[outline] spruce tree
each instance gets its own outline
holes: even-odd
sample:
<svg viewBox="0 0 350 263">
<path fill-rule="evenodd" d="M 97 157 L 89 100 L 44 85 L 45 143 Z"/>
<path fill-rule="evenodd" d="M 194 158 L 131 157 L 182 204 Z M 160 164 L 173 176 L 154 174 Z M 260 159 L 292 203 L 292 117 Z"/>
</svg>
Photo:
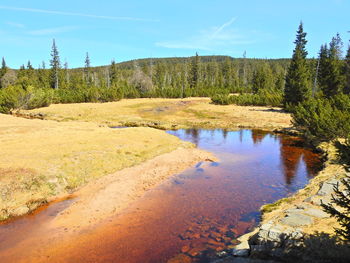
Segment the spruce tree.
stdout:
<svg viewBox="0 0 350 263">
<path fill-rule="evenodd" d="M 322 90 L 326 89 L 327 83 L 328 85 L 329 69 L 328 65 L 329 63 L 329 57 L 328 59 L 329 54 L 328 45 L 326 44 L 322 45 L 321 45 L 319 53 L 319 65 L 317 77 L 317 81 L 318 87 Z"/>
<path fill-rule="evenodd" d="M 85 76 L 85 80 L 87 84 L 90 84 L 91 81 L 90 76 L 90 69 L 91 65 L 90 64 L 90 60 L 88 52 L 86 52 L 85 65 L 84 70 Z"/>
<path fill-rule="evenodd" d="M 350 46 L 349 44 L 347 51 L 347 53 L 345 59 L 344 70 L 345 78 L 344 93 L 349 95 L 350 93 Z"/>
<path fill-rule="evenodd" d="M 330 98 L 342 92 L 344 87 L 344 76 L 342 70 L 343 70 L 342 51 L 342 42 L 338 33 L 335 38 L 334 36 L 329 45 L 328 54 L 325 67 L 326 69 L 324 80 L 325 84 L 320 85 L 324 95 L 328 98 Z"/>
<path fill-rule="evenodd" d="M 309 68 L 307 64 L 306 56 L 307 56 L 306 46 L 307 42 L 306 38 L 306 34 L 303 29 L 303 25 L 301 21 L 298 29 L 296 38 L 295 42 L 295 47 L 292 58 L 286 77 L 285 89 L 284 100 L 285 105 L 288 104 L 295 105 L 308 99 L 311 97 L 311 85 Z"/>
<path fill-rule="evenodd" d="M 55 41 L 55 39 L 53 39 L 50 64 L 51 68 L 50 77 L 50 83 L 52 88 L 57 89 L 59 88 L 59 72 L 61 67 L 60 62 L 59 54 Z"/>
<path fill-rule="evenodd" d="M 258 69 L 254 72 L 252 82 L 252 90 L 254 94 L 256 94 L 263 90 L 268 90 L 272 91 L 275 90 L 275 85 L 272 71 L 269 65 L 267 64 L 262 64 L 262 65 L 258 67 Z"/>
<path fill-rule="evenodd" d="M 6 71 L 7 71 L 7 67 L 4 57 L 2 57 L 2 63 L 0 71 L 0 78 L 5 75 Z"/>
<path fill-rule="evenodd" d="M 115 60 L 113 59 L 110 66 L 109 72 L 110 76 L 109 74 L 109 80 L 111 85 L 114 86 L 117 84 L 118 80 L 118 70 Z"/>
<path fill-rule="evenodd" d="M 197 52 L 196 51 L 196 55 L 192 58 L 190 66 L 189 81 L 189 85 L 191 89 L 197 87 L 199 79 L 199 57 Z"/>
</svg>

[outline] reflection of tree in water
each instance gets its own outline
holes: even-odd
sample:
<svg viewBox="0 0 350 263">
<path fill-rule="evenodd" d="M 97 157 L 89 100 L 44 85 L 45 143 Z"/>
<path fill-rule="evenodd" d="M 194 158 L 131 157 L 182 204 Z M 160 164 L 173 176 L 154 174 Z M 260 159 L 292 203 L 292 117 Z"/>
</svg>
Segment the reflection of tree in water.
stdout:
<svg viewBox="0 0 350 263">
<path fill-rule="evenodd" d="M 303 148 L 295 146 L 295 139 L 291 140 L 291 138 L 286 136 L 281 136 L 280 139 L 280 150 L 281 162 L 283 166 L 284 173 L 286 184 L 289 185 L 292 183 L 297 171 L 298 165 L 300 160 L 303 153 Z"/>
<path fill-rule="evenodd" d="M 269 134 L 269 132 L 260 130 L 252 130 L 251 134 L 252 138 L 254 144 L 258 144 L 262 142 L 262 140 L 267 136 L 265 135 Z"/>
<path fill-rule="evenodd" d="M 229 132 L 225 129 L 222 130 L 223 138 L 226 139 L 228 134 L 228 133 Z"/>
<path fill-rule="evenodd" d="M 199 140 L 200 130 L 198 129 L 186 129 L 185 131 L 186 135 L 188 135 L 192 137 L 192 140 L 191 141 L 197 146 L 199 142 Z"/>
<path fill-rule="evenodd" d="M 239 138 L 241 144 L 243 141 L 243 130 L 241 130 L 243 129 L 239 130 Z"/>
<path fill-rule="evenodd" d="M 307 172 L 309 177 L 313 177 L 317 175 L 317 173 L 321 170 L 322 166 L 322 162 L 320 158 L 319 154 L 316 153 L 311 151 L 305 151 L 303 155 L 303 159 L 306 164 L 306 166 Z"/>
</svg>

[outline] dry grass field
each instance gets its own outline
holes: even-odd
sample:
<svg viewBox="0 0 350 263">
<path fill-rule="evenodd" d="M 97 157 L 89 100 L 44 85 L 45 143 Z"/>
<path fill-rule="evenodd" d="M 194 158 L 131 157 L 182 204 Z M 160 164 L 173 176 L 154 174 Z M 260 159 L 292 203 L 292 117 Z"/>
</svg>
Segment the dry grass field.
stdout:
<svg viewBox="0 0 350 263">
<path fill-rule="evenodd" d="M 253 107 L 229 105 L 224 106 L 211 104 L 209 98 L 164 99 L 155 99 L 127 99 L 116 102 L 104 103 L 56 104 L 43 108 L 20 112 L 20 114 L 26 115 L 30 117 L 62 121 L 68 121 L 75 120 L 93 122 L 110 126 L 146 126 L 164 129 L 195 128 L 223 128 L 227 129 L 246 128 L 272 129 L 288 127 L 292 124 L 290 115 L 277 108 L 261 107 Z"/>
<path fill-rule="evenodd" d="M 172 151 L 178 148 L 193 148 L 192 144 L 181 141 L 176 137 L 159 130 L 148 128 L 113 129 L 93 123 L 81 122 L 61 122 L 24 119 L 0 114 L 0 219 L 5 219 L 9 217 L 24 214 L 34 209 L 43 202 L 47 202 L 52 197 L 67 193 L 92 180 L 125 168 L 135 165 L 159 155 Z"/>
</svg>

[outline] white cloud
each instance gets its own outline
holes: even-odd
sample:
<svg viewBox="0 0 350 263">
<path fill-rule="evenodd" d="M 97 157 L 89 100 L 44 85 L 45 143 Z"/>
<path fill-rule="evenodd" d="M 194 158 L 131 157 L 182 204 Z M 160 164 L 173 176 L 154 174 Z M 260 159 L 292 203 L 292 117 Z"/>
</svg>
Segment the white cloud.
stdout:
<svg viewBox="0 0 350 263">
<path fill-rule="evenodd" d="M 18 28 L 25 28 L 25 25 L 20 23 L 8 21 L 9 22 L 5 22 L 7 25 Z"/>
<path fill-rule="evenodd" d="M 48 28 L 36 30 L 32 30 L 27 32 L 27 34 L 35 36 L 39 36 L 50 35 L 61 33 L 68 32 L 78 29 L 78 27 L 70 26 L 66 26 L 64 27 Z"/>
<path fill-rule="evenodd" d="M 219 26 L 209 27 L 211 28 L 199 31 L 197 35 L 188 38 L 188 39 L 177 41 L 168 41 L 156 42 L 155 45 L 161 47 L 176 49 L 189 49 L 213 51 L 234 45 L 253 44 L 255 41 L 248 39 L 237 30 L 229 27 L 236 21 L 236 18 L 233 18 Z"/>
<path fill-rule="evenodd" d="M 93 14 L 89 14 L 73 12 L 67 12 L 51 10 L 40 9 L 28 8 L 17 7 L 5 6 L 1 6 L 0 4 L 0 9 L 15 11 L 29 12 L 36 13 L 40 13 L 57 15 L 68 16 L 83 17 L 99 19 L 116 20 L 140 21 L 147 22 L 145 21 L 152 22 L 159 22 L 159 20 L 154 19 L 150 19 L 134 17 L 111 16 L 97 15 Z"/>
</svg>

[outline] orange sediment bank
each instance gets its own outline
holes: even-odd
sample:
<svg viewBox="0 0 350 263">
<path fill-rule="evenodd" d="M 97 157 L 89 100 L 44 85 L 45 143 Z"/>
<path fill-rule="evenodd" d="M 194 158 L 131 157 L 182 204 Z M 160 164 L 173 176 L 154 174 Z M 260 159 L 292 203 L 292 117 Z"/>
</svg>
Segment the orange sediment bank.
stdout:
<svg viewBox="0 0 350 263">
<path fill-rule="evenodd" d="M 35 213 L 13 220 L 0 226 L 0 254 L 2 258 L 1 262 L 47 262 L 49 254 L 59 247 L 72 245 L 72 238 L 84 232 L 88 232 L 96 226 L 104 222 L 108 222 L 108 218 L 119 214 L 139 198 L 147 191 L 159 184 L 170 176 L 181 172 L 187 168 L 201 161 L 211 161 L 216 160 L 212 154 L 195 148 L 189 149 L 180 148 L 169 153 L 163 154 L 134 167 L 127 168 L 94 181 L 74 193 L 74 199 L 58 200 L 49 205 L 44 205 Z M 68 262 L 63 253 L 59 259 L 51 259 L 50 262 Z M 39 215 L 39 220 L 33 225 L 31 219 Z"/>
</svg>

